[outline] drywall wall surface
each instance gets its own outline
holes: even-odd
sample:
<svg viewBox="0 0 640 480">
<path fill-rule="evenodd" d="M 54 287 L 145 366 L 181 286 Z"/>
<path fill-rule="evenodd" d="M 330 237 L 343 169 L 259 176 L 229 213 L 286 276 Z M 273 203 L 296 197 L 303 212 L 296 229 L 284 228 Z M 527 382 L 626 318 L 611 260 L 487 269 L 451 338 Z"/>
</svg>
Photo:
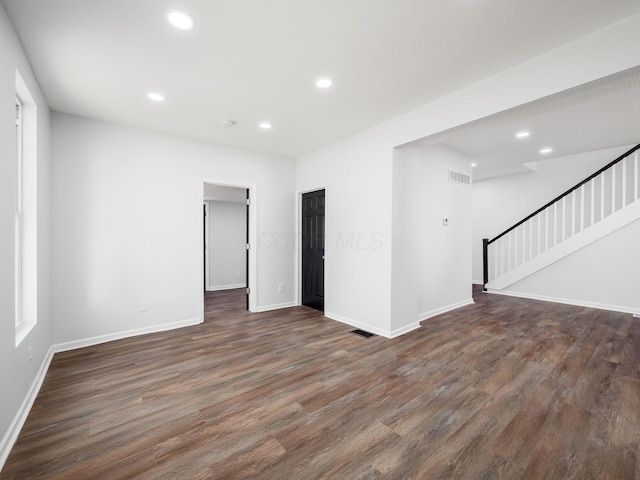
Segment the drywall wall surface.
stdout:
<svg viewBox="0 0 640 480">
<path fill-rule="evenodd" d="M 640 255 L 638 255 L 638 238 L 640 238 L 640 221 L 636 221 L 556 262 L 511 286 L 507 290 L 512 293 L 529 297 L 631 313 L 640 315 L 640 284 L 637 279 L 640 269 Z"/>
<path fill-rule="evenodd" d="M 209 229 L 208 233 L 209 241 L 207 247 L 209 259 L 208 284 L 208 290 L 219 290 L 223 289 L 245 287 L 246 281 L 246 205 L 241 203 L 210 201 L 208 211 Z"/>
<path fill-rule="evenodd" d="M 459 173 L 470 178 L 471 170 L 469 157 L 442 146 L 436 145 L 421 148 L 419 194 L 418 204 L 419 212 L 417 219 L 419 226 L 418 236 L 420 249 L 420 297 L 419 312 L 421 317 L 427 317 L 433 314 L 470 301 L 472 297 L 471 266 L 471 243 L 472 223 L 471 200 L 471 183 L 467 184 L 450 181 L 449 171 Z"/>
<path fill-rule="evenodd" d="M 293 288 L 278 292 L 280 282 L 291 287 L 294 282 L 294 241 L 275 243 L 274 238 L 294 239 L 294 161 L 285 157 L 226 147 L 143 130 L 56 113 L 53 117 L 52 197 L 53 201 L 53 287 L 54 343 L 62 343 L 201 319 L 203 280 L 203 182 L 251 187 L 254 192 L 252 208 L 256 216 L 258 244 L 254 246 L 256 258 L 257 310 L 294 302 Z"/>
<path fill-rule="evenodd" d="M 632 146 L 620 146 L 614 148 L 557 158 L 538 162 L 536 169 L 529 173 L 497 177 L 474 182 L 472 191 L 473 199 L 473 279 L 480 284 L 482 280 L 482 238 L 491 239 L 586 178 L 628 150 Z"/>
<path fill-rule="evenodd" d="M 640 15 L 636 15 L 536 57 L 420 107 L 297 159 L 297 192 L 320 187 L 327 187 L 327 219 L 326 300 L 326 313 L 355 325 L 367 325 L 382 331 L 391 331 L 392 252 L 393 148 L 429 136 L 640 65 Z M 330 245 L 345 237 L 349 238 L 360 237 L 366 247 L 359 249 L 336 248 Z M 373 235 L 382 242 L 369 242 Z M 375 245 L 375 251 L 365 245 Z"/>
<path fill-rule="evenodd" d="M 421 164 L 420 149 L 413 147 L 394 149 L 393 170 L 392 251 L 391 282 L 391 309 L 390 328 L 393 333 L 415 327 L 418 321 L 421 289 L 421 262 L 424 239 L 420 237 L 422 225 L 423 206 L 419 204 L 421 192 Z"/>
<path fill-rule="evenodd" d="M 19 426 L 14 420 L 27 412 L 22 409 L 32 387 L 37 381 L 50 344 L 51 331 L 49 286 L 50 238 L 49 198 L 50 156 L 49 140 L 50 118 L 49 109 L 18 38 L 2 4 L 0 3 L 0 232 L 0 320 L 0 387 L 2 391 L 0 401 L 0 467 Z M 37 189 L 36 193 L 37 211 L 37 323 L 16 348 L 15 341 L 15 276 L 14 222 L 17 179 L 15 118 L 16 72 L 17 70 L 35 103 L 37 136 L 35 160 L 37 164 Z"/>
<path fill-rule="evenodd" d="M 392 173 L 391 150 L 386 151 L 384 141 L 368 132 L 354 136 L 319 152 L 300 158 L 297 165 L 297 187 L 299 193 L 325 187 L 325 314 L 330 317 L 381 334 L 390 334 L 391 208 L 391 183 Z"/>
</svg>

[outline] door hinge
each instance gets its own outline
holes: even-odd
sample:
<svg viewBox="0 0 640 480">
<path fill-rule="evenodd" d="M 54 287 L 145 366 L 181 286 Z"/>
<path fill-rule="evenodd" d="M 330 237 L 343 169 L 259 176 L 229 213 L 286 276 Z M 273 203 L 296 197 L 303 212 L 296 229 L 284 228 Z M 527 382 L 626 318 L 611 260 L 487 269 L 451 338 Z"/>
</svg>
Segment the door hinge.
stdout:
<svg viewBox="0 0 640 480">
<path fill-rule="evenodd" d="M 249 206 L 251 205 L 251 201 L 248 197 L 246 200 L 246 205 Z"/>
<path fill-rule="evenodd" d="M 246 293 L 247 295 L 250 294 L 250 288 L 246 288 Z"/>
<path fill-rule="evenodd" d="M 250 243 L 247 243 L 246 246 L 246 250 L 250 250 Z"/>
<path fill-rule="evenodd" d="M 16 125 L 20 125 L 21 123 L 21 106 L 18 104 L 15 105 L 16 110 L 16 114 L 15 121 Z"/>
</svg>

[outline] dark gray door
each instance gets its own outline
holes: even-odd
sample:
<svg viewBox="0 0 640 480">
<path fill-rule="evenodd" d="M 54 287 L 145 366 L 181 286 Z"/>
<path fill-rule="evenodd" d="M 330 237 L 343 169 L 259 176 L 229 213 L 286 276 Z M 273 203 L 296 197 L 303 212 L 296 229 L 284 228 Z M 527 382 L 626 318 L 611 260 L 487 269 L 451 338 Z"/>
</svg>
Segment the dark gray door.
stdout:
<svg viewBox="0 0 640 480">
<path fill-rule="evenodd" d="M 325 190 L 321 190 L 313 192 L 302 194 L 302 304 L 324 312 L 324 270 L 325 224 Z"/>
</svg>

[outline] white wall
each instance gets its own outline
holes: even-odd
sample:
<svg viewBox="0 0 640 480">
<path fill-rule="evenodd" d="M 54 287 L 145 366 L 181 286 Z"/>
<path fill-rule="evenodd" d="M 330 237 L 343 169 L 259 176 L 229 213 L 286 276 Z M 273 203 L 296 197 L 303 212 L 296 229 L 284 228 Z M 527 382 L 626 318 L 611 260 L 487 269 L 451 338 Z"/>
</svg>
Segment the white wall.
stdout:
<svg viewBox="0 0 640 480">
<path fill-rule="evenodd" d="M 482 283 L 482 239 L 495 237 L 511 226 L 558 196 L 628 150 L 632 146 L 622 146 L 603 150 L 557 158 L 538 162 L 536 170 L 528 173 L 497 177 L 474 182 L 472 191 L 473 199 L 473 278 L 475 283 Z"/>
<path fill-rule="evenodd" d="M 330 317 L 376 332 L 392 332 L 392 298 L 396 290 L 393 286 L 392 249 L 393 225 L 393 148 L 416 140 L 640 65 L 640 14 L 522 63 L 400 116 L 344 139 L 298 159 L 297 188 L 299 192 L 323 186 L 327 188 L 326 230 L 327 246 L 325 265 L 325 313 Z M 361 238 L 360 248 L 336 248 L 337 239 L 351 236 Z M 471 257 L 467 271 L 471 272 Z"/>
<path fill-rule="evenodd" d="M 0 467 L 8 451 L 10 436 L 17 434 L 16 424 L 11 425 L 20 413 L 27 413 L 20 408 L 38 376 L 38 370 L 43 366 L 50 343 L 49 268 L 50 257 L 49 174 L 49 110 L 17 36 L 2 4 L 0 2 L 0 232 L 0 320 L 0 414 Z M 37 324 L 19 346 L 15 348 L 14 308 L 14 220 L 16 165 L 15 122 L 16 68 L 19 72 L 37 105 L 37 236 L 37 293 Z"/>
<path fill-rule="evenodd" d="M 423 290 L 421 280 L 423 238 L 421 232 L 423 226 L 422 207 L 419 203 L 421 194 L 421 150 L 415 147 L 408 147 L 400 149 L 394 149 L 393 170 L 392 251 L 391 282 L 391 311 L 390 328 L 392 335 L 398 333 L 410 330 L 419 326 L 420 298 Z"/>
<path fill-rule="evenodd" d="M 246 286 L 246 205 L 238 203 L 215 201 L 209 201 L 208 206 L 209 236 L 208 249 L 209 265 L 207 290 L 219 290 L 242 287 Z"/>
<path fill-rule="evenodd" d="M 538 272 L 509 287 L 507 292 L 521 296 L 577 305 L 588 306 L 610 310 L 640 314 L 640 284 L 637 279 L 640 268 L 640 256 L 638 252 L 638 238 L 640 238 L 640 221 L 635 221 Z"/>
<path fill-rule="evenodd" d="M 272 234 L 294 237 L 294 163 L 291 159 L 252 151 L 218 146 L 208 143 L 56 113 L 53 117 L 52 217 L 55 227 L 52 233 L 54 256 L 52 264 L 53 293 L 54 343 L 74 342 L 89 338 L 199 321 L 202 314 L 202 235 L 203 182 L 253 187 L 252 215 L 256 216 L 257 238 L 268 238 Z M 294 303 L 292 288 L 278 294 L 278 284 L 294 285 L 294 245 L 262 241 L 253 252 L 257 257 L 256 277 L 257 310 Z M 141 313 L 140 302 L 148 300 L 149 310 Z"/>
<path fill-rule="evenodd" d="M 394 153 L 393 206 L 391 328 L 393 334 L 415 328 L 418 322 L 443 312 L 472 302 L 472 290 L 470 278 L 471 252 L 471 186 L 450 182 L 448 178 L 449 170 L 471 175 L 470 158 L 440 145 L 428 146 L 396 149 Z M 442 223 L 445 218 L 449 221 L 447 227 Z"/>
<path fill-rule="evenodd" d="M 471 241 L 472 225 L 471 202 L 471 186 L 450 182 L 447 171 L 451 170 L 471 176 L 470 158 L 445 147 L 435 145 L 421 148 L 420 193 L 418 203 L 420 211 L 419 216 L 420 228 L 418 236 L 420 240 L 420 318 L 423 319 L 464 304 L 472 303 L 471 262 Z M 448 226 L 443 225 L 444 218 L 448 218 Z"/>
<path fill-rule="evenodd" d="M 640 257 L 637 253 L 637 240 L 640 233 L 640 222 L 637 221 L 599 240 L 509 287 L 505 292 L 522 296 L 629 312 L 640 312 L 640 288 L 637 281 L 637 273 L 640 266 Z M 482 283 L 482 238 L 491 238 L 564 192 L 628 150 L 632 146 L 623 146 L 614 148 L 540 162 L 535 172 L 483 180 L 474 183 L 473 192 L 473 264 L 475 281 Z"/>
<path fill-rule="evenodd" d="M 374 132 L 367 131 L 298 160 L 298 193 L 326 187 L 325 220 L 325 316 L 380 334 L 388 334 L 390 330 L 391 208 L 391 180 L 392 176 L 391 149 L 387 152 L 386 143 L 376 136 Z"/>
</svg>

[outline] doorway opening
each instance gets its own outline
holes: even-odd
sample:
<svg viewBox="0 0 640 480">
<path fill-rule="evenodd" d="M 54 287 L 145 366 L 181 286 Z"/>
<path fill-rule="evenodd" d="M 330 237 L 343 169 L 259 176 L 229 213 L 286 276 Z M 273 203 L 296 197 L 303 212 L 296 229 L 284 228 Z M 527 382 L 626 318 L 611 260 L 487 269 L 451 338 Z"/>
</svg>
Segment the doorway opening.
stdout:
<svg viewBox="0 0 640 480">
<path fill-rule="evenodd" d="M 250 192 L 248 188 L 214 184 L 205 182 L 203 190 L 203 265 L 204 319 L 222 312 L 249 310 L 250 291 L 249 286 L 249 218 Z"/>
</svg>

